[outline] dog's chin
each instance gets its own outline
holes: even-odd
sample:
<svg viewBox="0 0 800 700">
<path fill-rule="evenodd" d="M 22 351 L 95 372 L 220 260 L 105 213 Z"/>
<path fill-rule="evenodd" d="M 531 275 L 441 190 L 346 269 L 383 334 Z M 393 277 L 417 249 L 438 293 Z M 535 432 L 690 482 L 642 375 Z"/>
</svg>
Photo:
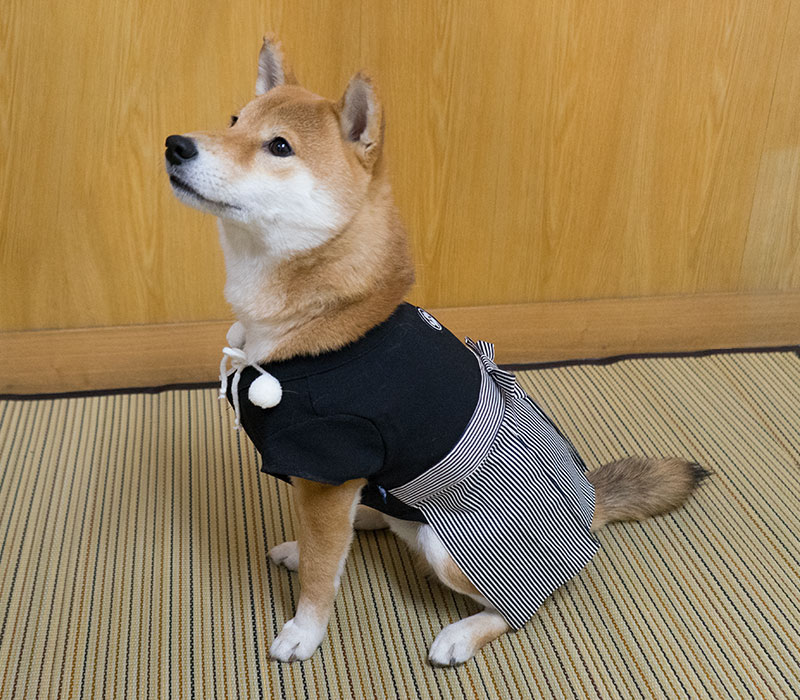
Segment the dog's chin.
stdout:
<svg viewBox="0 0 800 700">
<path fill-rule="evenodd" d="M 189 184 L 171 173 L 169 176 L 171 186 L 176 197 L 185 204 L 201 211 L 225 218 L 230 218 L 238 220 L 243 220 L 243 211 L 241 207 L 227 202 L 219 201 L 206 197 L 195 189 Z"/>
</svg>

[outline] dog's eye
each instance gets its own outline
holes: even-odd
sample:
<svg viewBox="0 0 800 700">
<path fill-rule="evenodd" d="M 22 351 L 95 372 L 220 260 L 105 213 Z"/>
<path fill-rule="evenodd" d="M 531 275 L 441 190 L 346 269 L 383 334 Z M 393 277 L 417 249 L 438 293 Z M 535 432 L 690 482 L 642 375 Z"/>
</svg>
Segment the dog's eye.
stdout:
<svg viewBox="0 0 800 700">
<path fill-rule="evenodd" d="M 230 121 L 229 127 L 231 127 L 235 125 L 238 120 L 238 116 L 236 115 L 232 115 Z"/>
<path fill-rule="evenodd" d="M 279 157 L 286 157 L 295 154 L 287 140 L 281 137 L 276 137 L 264 145 L 272 155 Z"/>
</svg>

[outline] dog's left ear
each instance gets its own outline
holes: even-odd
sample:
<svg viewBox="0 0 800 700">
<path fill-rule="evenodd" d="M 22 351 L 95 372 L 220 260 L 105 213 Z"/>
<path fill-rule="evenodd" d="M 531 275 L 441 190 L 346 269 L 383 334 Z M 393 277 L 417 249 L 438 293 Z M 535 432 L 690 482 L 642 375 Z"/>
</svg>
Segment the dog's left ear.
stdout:
<svg viewBox="0 0 800 700">
<path fill-rule="evenodd" d="M 258 74 L 255 92 L 256 96 L 262 95 L 274 87 L 285 84 L 295 84 L 296 80 L 284 57 L 281 44 L 274 35 L 269 34 L 264 37 L 258 60 Z"/>
<path fill-rule="evenodd" d="M 338 105 L 341 130 L 344 140 L 352 145 L 358 157 L 367 168 L 372 167 L 376 161 L 381 149 L 384 129 L 383 112 L 371 79 L 366 74 L 359 72 L 351 79 L 345 92 Z"/>
</svg>

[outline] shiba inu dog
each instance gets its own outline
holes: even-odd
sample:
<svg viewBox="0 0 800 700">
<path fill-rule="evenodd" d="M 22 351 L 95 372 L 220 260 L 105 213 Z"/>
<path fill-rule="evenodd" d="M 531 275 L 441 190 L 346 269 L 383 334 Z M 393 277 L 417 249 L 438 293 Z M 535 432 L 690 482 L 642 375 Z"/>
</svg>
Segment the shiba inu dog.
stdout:
<svg viewBox="0 0 800 700">
<path fill-rule="evenodd" d="M 374 347 L 392 319 L 402 318 L 403 333 L 410 327 L 432 348 L 449 343 L 431 315 L 402 303 L 414 277 L 405 229 L 394 206 L 383 152 L 384 114 L 372 80 L 363 73 L 355 74 L 337 103 L 316 95 L 298 85 L 276 40 L 267 37 L 259 55 L 255 98 L 233 118 L 229 129 L 170 136 L 166 142 L 166 169 L 175 194 L 184 203 L 217 216 L 227 272 L 225 294 L 238 320 L 227 336 L 239 361 L 236 377 L 247 367 L 285 368 L 300 358 L 331 358 L 369 341 Z M 389 526 L 422 558 L 441 583 L 479 602 L 485 610 L 442 629 L 430 647 L 429 660 L 436 665 L 454 665 L 470 659 L 481 647 L 516 626 L 513 614 L 487 595 L 490 586 L 476 586 L 480 572 L 452 556 L 459 534 L 443 535 L 457 521 L 441 518 L 427 493 L 415 501 L 403 480 L 373 483 L 375 471 L 309 479 L 300 462 L 296 472 L 276 472 L 292 482 L 300 537 L 270 550 L 272 560 L 300 573 L 301 590 L 297 609 L 271 645 L 270 655 L 281 662 L 308 659 L 323 640 L 355 526 L 365 530 Z M 687 460 L 631 457 L 599 468 L 565 482 L 575 505 L 571 518 L 593 531 L 612 521 L 644 518 L 671 510 L 683 503 L 705 472 Z M 500 398 L 495 379 L 506 393 L 505 403 L 518 402 L 522 423 L 538 421 L 556 458 L 572 467 L 578 459 L 570 445 L 481 348 L 456 348 L 451 343 L 446 350 L 470 357 L 464 382 Z M 346 401 L 316 380 L 303 422 L 291 417 L 276 432 L 276 441 L 292 436 L 291 448 L 307 457 L 297 425 L 307 432 L 308 442 L 330 454 L 339 438 L 323 420 L 322 401 Z M 341 410 L 334 416 L 356 464 L 371 463 L 372 452 L 390 449 L 369 421 Z M 370 488 L 380 497 L 411 505 L 417 516 L 400 517 L 358 504 Z M 270 408 L 258 409 L 258 420 L 275 421 Z M 243 424 L 253 438 L 254 422 L 243 415 Z M 486 540 L 483 558 L 500 546 Z M 280 381 L 301 381 L 285 372 Z M 443 452 L 430 457 L 441 466 Z M 272 450 L 267 440 L 261 453 Z"/>
</svg>

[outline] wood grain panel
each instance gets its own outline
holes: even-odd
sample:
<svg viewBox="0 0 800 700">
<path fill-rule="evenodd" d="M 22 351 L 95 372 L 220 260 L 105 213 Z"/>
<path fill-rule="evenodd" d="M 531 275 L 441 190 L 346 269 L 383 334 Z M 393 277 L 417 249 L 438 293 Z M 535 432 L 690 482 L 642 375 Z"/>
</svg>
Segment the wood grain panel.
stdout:
<svg viewBox="0 0 800 700">
<path fill-rule="evenodd" d="M 800 3 L 794 2 L 791 6 L 785 35 L 782 41 L 782 54 L 771 103 L 769 123 L 762 151 L 757 187 L 753 203 L 741 271 L 740 284 L 748 288 L 800 289 L 800 49 Z"/>
<path fill-rule="evenodd" d="M 511 364 L 605 357 L 634 353 L 677 352 L 722 348 L 800 345 L 800 293 L 796 292 L 750 295 L 729 294 L 680 297 L 620 299 L 432 309 L 435 316 L 458 336 L 489 340 L 496 344 L 498 362 Z M 193 323 L 0 333 L 0 356 L 9 370 L 0 374 L 0 393 L 46 393 L 215 381 L 229 322 L 199 322 Z"/>
<path fill-rule="evenodd" d="M 224 273 L 213 221 L 176 203 L 162 169 L 163 140 L 169 133 L 220 126 L 251 96 L 260 34 L 273 29 L 282 37 L 299 75 L 311 89 L 335 98 L 353 71 L 367 65 L 377 75 L 388 113 L 388 145 L 397 197 L 411 232 L 420 275 L 412 298 L 431 307 L 718 292 L 738 293 L 798 288 L 797 257 L 797 4 L 784 0 L 712 0 L 707 2 L 612 0 L 543 0 L 340 3 L 332 0 L 242 0 L 236 3 L 92 0 L 76 3 L 6 0 L 0 22 L 0 329 L 62 328 L 228 318 L 222 292 Z"/>
</svg>

